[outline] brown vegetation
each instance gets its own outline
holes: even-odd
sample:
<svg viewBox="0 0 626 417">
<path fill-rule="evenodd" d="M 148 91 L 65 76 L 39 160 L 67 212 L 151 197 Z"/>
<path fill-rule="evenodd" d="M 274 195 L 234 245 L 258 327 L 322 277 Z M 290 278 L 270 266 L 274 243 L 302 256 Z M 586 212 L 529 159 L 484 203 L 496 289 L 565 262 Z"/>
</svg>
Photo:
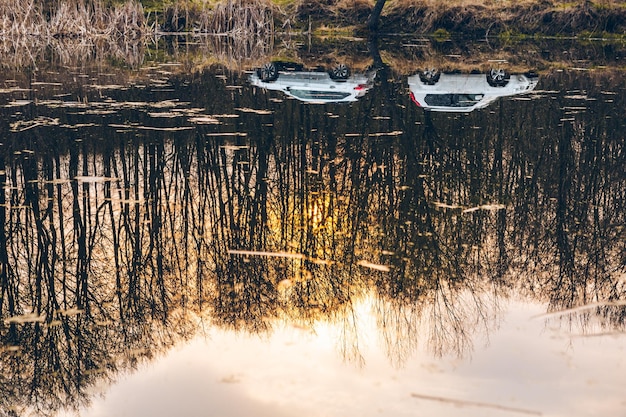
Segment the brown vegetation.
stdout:
<svg viewBox="0 0 626 417">
<path fill-rule="evenodd" d="M 57 6 L 47 14 L 39 4 L 33 0 L 0 0 L 0 35 L 4 38 L 13 38 L 21 36 L 64 37 L 125 37 L 136 37 L 145 31 L 145 22 L 143 9 L 141 4 L 135 0 L 131 0 L 121 5 L 113 7 L 105 7 L 101 1 L 86 3 L 70 0 L 59 2 Z"/>
<path fill-rule="evenodd" d="M 190 31 L 200 33 L 227 35 L 242 37 L 265 35 L 274 31 L 274 8 L 269 0 L 223 0 L 212 6 L 200 5 L 193 3 L 173 3 L 165 8 L 163 22 L 158 22 L 160 31 L 168 33 Z"/>
<path fill-rule="evenodd" d="M 161 34 L 185 32 L 193 36 L 199 55 L 192 59 L 195 63 L 220 64 L 240 70 L 276 57 L 283 58 L 298 54 L 301 61 L 319 61 L 318 57 L 310 57 L 296 46 L 304 41 L 297 35 L 309 35 L 318 38 L 313 44 L 326 44 L 337 36 L 354 38 L 364 26 L 373 5 L 373 0 L 233 0 L 173 2 L 158 14 L 148 13 L 139 1 L 133 0 L 115 5 L 106 1 L 61 0 L 52 7 L 46 7 L 33 0 L 0 0 L 0 59 L 2 67 L 20 67 L 51 60 L 66 66 L 106 58 L 134 67 L 141 64 L 150 48 L 149 35 L 157 39 Z M 509 56 L 493 58 L 493 42 L 501 44 L 515 38 L 548 36 L 588 38 L 599 36 L 621 41 L 626 30 L 626 7 L 614 1 L 565 3 L 558 0 L 485 1 L 471 0 L 453 0 L 444 4 L 433 0 L 389 0 L 383 11 L 380 32 L 388 33 L 435 34 L 434 38 L 424 37 L 427 47 L 415 39 L 410 42 L 419 44 L 412 48 L 395 48 L 386 40 L 381 52 L 385 61 L 395 68 L 406 68 L 432 61 L 429 56 L 433 45 L 445 40 L 489 39 L 489 59 L 520 60 Z M 353 56 L 363 56 L 363 47 L 351 42 L 354 48 L 343 43 L 333 50 L 320 53 L 326 61 L 351 62 Z M 533 60 L 533 69 L 553 65 L 542 57 L 542 48 L 538 47 L 521 65 Z M 462 54 L 467 46 L 455 50 L 434 52 L 435 57 Z M 464 58 L 463 62 L 473 67 L 472 61 Z M 314 55 L 309 38 L 309 54 Z M 496 49 L 507 55 L 500 44 Z M 448 50 L 454 43 L 446 42 Z M 560 62 L 569 57 L 557 57 Z"/>
<path fill-rule="evenodd" d="M 428 0 L 403 0 L 389 2 L 382 21 L 384 29 L 388 31 L 431 33 L 439 29 L 471 36 L 495 35 L 504 32 L 524 34 L 539 34 L 552 36 L 561 35 L 577 35 L 582 32 L 603 33 L 622 33 L 626 27 L 626 8 L 621 7 L 619 3 L 582 1 L 566 3 L 558 1 L 524 1 L 478 2 L 473 0 L 439 3 Z"/>
<path fill-rule="evenodd" d="M 380 31 L 386 33 L 415 33 L 428 34 L 440 30 L 473 38 L 503 34 L 515 34 L 557 36 L 576 36 L 582 34 L 622 34 L 626 29 L 626 6 L 615 0 L 578 1 L 550 0 L 485 0 L 454 0 L 443 2 L 432 0 L 387 0 L 382 13 Z M 364 28 L 375 6 L 375 0 L 222 0 L 204 2 L 190 1 L 168 4 L 158 23 L 163 32 L 183 32 L 222 33 L 231 31 L 230 25 L 245 25 L 247 32 L 275 28 L 279 32 L 291 31 L 308 32 L 319 27 L 332 27 L 342 31 L 346 28 L 350 30 Z M 233 9 L 251 14 L 228 12 Z"/>
<path fill-rule="evenodd" d="M 621 2 L 611 0 L 566 2 L 559 0 L 523 0 L 519 1 L 503 0 L 499 1 L 455 0 L 444 2 L 432 0 L 388 0 L 383 10 L 381 20 L 381 31 L 388 33 L 416 33 L 429 34 L 441 29 L 468 37 L 481 37 L 503 33 L 534 35 L 562 36 L 578 35 L 582 32 L 600 34 L 604 33 L 621 34 L 626 28 L 626 9 Z M 365 25 L 367 17 L 373 8 L 374 1 L 354 0 L 299 0 L 298 17 L 301 21 L 305 21 L 310 17 L 313 22 L 340 25 Z"/>
<path fill-rule="evenodd" d="M 100 54 L 123 59 L 130 64 L 138 64 L 139 57 L 134 54 L 147 31 L 142 4 L 132 0 L 116 7 L 106 7 L 100 2 L 94 2 L 88 5 L 81 2 L 68 0 L 60 2 L 54 10 L 46 12 L 41 5 L 33 0 L 0 0 L 0 59 L 3 66 L 20 66 L 33 64 L 50 49 L 64 62 L 91 59 Z"/>
</svg>

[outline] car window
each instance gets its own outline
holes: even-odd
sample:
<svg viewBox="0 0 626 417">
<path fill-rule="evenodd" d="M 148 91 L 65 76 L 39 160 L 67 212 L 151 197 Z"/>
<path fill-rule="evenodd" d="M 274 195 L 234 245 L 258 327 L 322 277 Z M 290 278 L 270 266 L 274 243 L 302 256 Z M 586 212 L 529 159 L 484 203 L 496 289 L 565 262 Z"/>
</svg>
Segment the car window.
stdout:
<svg viewBox="0 0 626 417">
<path fill-rule="evenodd" d="M 470 107 L 476 104 L 483 98 L 484 94 L 427 94 L 425 97 L 425 101 L 427 105 L 431 106 L 454 107 Z"/>
<path fill-rule="evenodd" d="M 348 97 L 350 93 L 343 92 L 321 91 L 300 90 L 294 89 L 290 89 L 289 91 L 293 96 L 301 99 L 324 100 L 339 100 Z"/>
</svg>

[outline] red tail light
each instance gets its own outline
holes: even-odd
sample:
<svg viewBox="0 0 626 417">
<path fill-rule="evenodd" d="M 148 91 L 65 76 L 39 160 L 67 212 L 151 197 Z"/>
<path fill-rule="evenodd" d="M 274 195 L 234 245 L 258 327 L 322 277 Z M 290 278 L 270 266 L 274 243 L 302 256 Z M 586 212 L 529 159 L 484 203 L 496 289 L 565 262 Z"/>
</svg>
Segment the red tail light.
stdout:
<svg viewBox="0 0 626 417">
<path fill-rule="evenodd" d="M 410 92 L 410 99 L 419 107 L 421 107 L 421 104 L 416 100 L 414 95 L 413 92 Z"/>
<path fill-rule="evenodd" d="M 353 88 L 355 89 L 353 90 L 360 91 L 367 88 L 367 85 L 365 84 L 360 84 Z"/>
</svg>

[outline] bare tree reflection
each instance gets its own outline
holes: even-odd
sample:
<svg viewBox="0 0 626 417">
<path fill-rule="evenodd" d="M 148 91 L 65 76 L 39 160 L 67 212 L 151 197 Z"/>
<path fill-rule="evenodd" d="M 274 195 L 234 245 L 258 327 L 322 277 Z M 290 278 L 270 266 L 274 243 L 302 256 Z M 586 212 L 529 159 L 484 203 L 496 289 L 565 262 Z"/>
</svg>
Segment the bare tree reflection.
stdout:
<svg viewBox="0 0 626 417">
<path fill-rule="evenodd" d="M 537 261 L 534 267 L 539 273 L 539 287 L 535 291 L 550 302 L 550 311 L 566 310 L 579 306 L 599 302 L 611 303 L 617 300 L 623 300 L 626 290 L 619 277 L 623 272 L 623 245 L 624 197 L 619 185 L 625 180 L 620 166 L 623 160 L 619 136 L 607 135 L 607 129 L 619 129 L 611 119 L 597 120 L 592 112 L 586 112 L 581 118 L 568 118 L 552 128 L 554 132 L 558 132 L 558 140 L 545 147 L 536 168 L 538 172 L 545 171 L 554 181 L 545 180 L 545 185 L 539 193 L 536 202 L 542 209 L 535 212 L 545 217 L 540 220 L 545 225 L 537 236 L 532 238 L 530 247 L 541 247 L 543 258 L 554 259 L 554 264 L 539 261 L 539 254 L 532 254 Z M 616 305 L 599 308 L 595 311 L 603 319 L 600 326 L 624 330 L 625 308 Z M 552 104 L 566 110 L 568 105 L 566 98 Z M 584 333 L 593 329 L 585 329 L 590 322 L 583 317 L 579 317 Z M 587 94 L 601 94 L 596 87 L 589 86 Z"/>
<path fill-rule="evenodd" d="M 90 400 L 90 388 L 192 336 L 204 318 L 218 326 L 254 333 L 270 332 L 279 319 L 309 327 L 321 320 L 336 322 L 342 333 L 339 343 L 346 358 L 360 361 L 361 338 L 356 305 L 367 299 L 376 311 L 378 330 L 392 360 L 402 364 L 421 343 L 438 355 L 464 355 L 496 325 L 501 301 L 518 292 L 545 303 L 574 330 L 589 334 L 599 329 L 624 332 L 624 212 L 624 147 L 614 103 L 605 107 L 599 101 L 586 112 L 575 113 L 564 94 L 532 104 L 504 101 L 492 110 L 459 117 L 426 113 L 410 105 L 404 90 L 385 69 L 377 83 L 383 93 L 367 95 L 354 106 L 309 106 L 293 101 L 274 100 L 248 89 L 228 96 L 234 103 L 206 103 L 206 110 L 236 113 L 232 123 L 197 124 L 176 130 L 148 125 L 155 120 L 128 111 L 123 117 L 138 117 L 144 125 L 110 123 L 92 137 L 58 126 L 34 126 L 5 135 L 0 160 L 0 338 L 0 411 L 20 414 L 36 404 L 35 414 L 52 414 L 63 406 L 78 407 Z M 188 94 L 224 93 L 224 88 L 198 77 Z M 591 79 L 576 79 L 587 83 L 586 95 L 602 95 Z M 547 89 L 564 81 L 547 78 Z M 43 110 L 33 104 L 25 112 Z"/>
<path fill-rule="evenodd" d="M 189 335 L 195 326 L 193 318 L 187 310 L 177 310 L 165 281 L 165 271 L 173 257 L 166 256 L 160 243 L 172 239 L 160 226 L 169 212 L 162 213 L 158 194 L 163 187 L 160 181 L 163 172 L 157 163 L 158 148 L 145 147 L 145 156 L 129 169 L 124 160 L 116 159 L 115 168 L 121 161 L 123 175 L 128 179 L 142 167 L 153 174 L 145 180 L 146 210 L 130 207 L 129 199 L 120 198 L 124 190 L 119 187 L 117 199 L 111 193 L 111 177 L 96 177 L 92 174 L 110 174 L 112 158 L 97 157 L 83 141 L 75 141 L 66 157 L 46 148 L 37 154 L 31 149 L 25 149 L 4 172 L 11 187 L 5 187 L 2 196 L 11 195 L 10 201 L 5 200 L 0 215 L 4 215 L 3 255 L 5 276 L 2 281 L 3 348 L 0 353 L 4 372 L 2 386 L 13 386 L 2 408 L 18 410 L 36 404 L 35 414 L 49 414 L 62 407 L 76 407 L 89 399 L 88 388 L 104 378 L 108 381 L 119 367 L 126 368 L 154 354 L 154 347 L 166 347 Z M 109 265 L 110 257 L 116 258 L 116 271 Z M 125 262 L 135 256 L 136 262 Z"/>
</svg>

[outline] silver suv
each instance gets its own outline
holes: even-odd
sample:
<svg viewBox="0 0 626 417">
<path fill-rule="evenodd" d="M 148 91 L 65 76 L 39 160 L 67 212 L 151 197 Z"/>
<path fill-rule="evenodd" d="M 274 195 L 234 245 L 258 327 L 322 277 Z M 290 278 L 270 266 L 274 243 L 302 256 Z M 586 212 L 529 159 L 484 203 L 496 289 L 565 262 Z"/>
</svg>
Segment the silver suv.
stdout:
<svg viewBox="0 0 626 417">
<path fill-rule="evenodd" d="M 538 81 L 538 77 L 535 73 L 519 74 L 511 74 L 501 69 L 491 69 L 487 74 L 473 73 L 469 74 L 451 73 L 442 73 L 436 69 L 427 69 L 408 78 L 411 99 L 417 105 L 427 110 L 445 112 L 462 112 L 467 113 L 477 109 L 485 108 L 500 97 L 511 96 L 527 93 L 534 89 Z"/>
<path fill-rule="evenodd" d="M 302 65 L 282 62 L 270 62 L 259 68 L 250 75 L 249 79 L 252 85 L 269 90 L 281 91 L 287 95 L 301 101 L 312 103 L 324 103 L 353 102 L 364 96 L 373 85 L 376 71 L 368 71 L 364 74 L 352 74 L 347 66 L 343 64 L 337 65 L 328 71 L 322 70 L 305 70 Z"/>
</svg>

